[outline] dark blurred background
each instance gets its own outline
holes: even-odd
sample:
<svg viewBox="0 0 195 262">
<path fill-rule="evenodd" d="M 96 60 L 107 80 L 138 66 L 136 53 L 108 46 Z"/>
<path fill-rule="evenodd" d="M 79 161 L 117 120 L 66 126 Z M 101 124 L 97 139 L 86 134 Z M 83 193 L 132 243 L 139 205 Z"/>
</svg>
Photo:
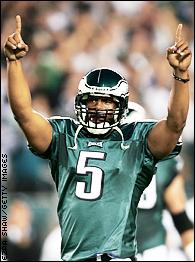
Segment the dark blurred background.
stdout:
<svg viewBox="0 0 195 262">
<path fill-rule="evenodd" d="M 141 104 L 146 110 L 147 118 L 161 119 L 166 115 L 168 99 L 171 86 L 173 82 L 172 71 L 166 59 L 166 48 L 174 44 L 175 31 L 179 23 L 183 23 L 183 33 L 189 43 L 194 57 L 194 1 L 72 1 L 1 1 L 1 135 L 1 150 L 8 155 L 8 174 L 9 220 L 8 235 L 10 243 L 10 260 L 28 260 L 35 261 L 40 260 L 44 241 L 46 237 L 55 227 L 58 223 L 56 212 L 57 208 L 57 196 L 48 165 L 48 162 L 37 157 L 28 151 L 27 143 L 10 110 L 6 94 L 7 85 L 6 62 L 3 53 L 3 46 L 6 38 L 15 31 L 15 17 L 18 13 L 22 19 L 22 38 L 29 45 L 30 51 L 23 61 L 25 73 L 32 94 L 33 108 L 47 117 L 55 115 L 68 116 L 75 118 L 74 109 L 74 98 L 80 78 L 87 72 L 96 67 L 106 66 L 117 70 L 126 77 L 129 83 L 130 100 Z M 183 148 L 181 154 L 184 160 L 184 166 L 183 175 L 185 179 L 186 194 L 190 204 L 194 197 L 194 159 L 194 58 L 190 67 L 190 108 L 187 123 L 183 133 Z M 193 220 L 193 208 L 191 205 L 190 213 Z"/>
</svg>

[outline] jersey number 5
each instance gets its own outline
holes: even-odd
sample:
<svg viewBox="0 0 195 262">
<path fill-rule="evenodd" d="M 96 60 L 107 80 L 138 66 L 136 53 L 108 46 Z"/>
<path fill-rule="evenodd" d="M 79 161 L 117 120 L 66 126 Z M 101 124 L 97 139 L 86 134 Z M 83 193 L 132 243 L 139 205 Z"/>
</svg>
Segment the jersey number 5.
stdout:
<svg viewBox="0 0 195 262">
<path fill-rule="evenodd" d="M 77 165 L 77 176 L 76 191 L 75 193 L 78 198 L 88 200 L 93 200 L 97 199 L 101 196 L 102 188 L 102 184 L 104 173 L 102 169 L 98 167 L 92 166 L 87 166 L 88 164 L 88 159 L 105 160 L 106 153 L 102 152 L 93 152 L 81 151 L 79 157 Z"/>
</svg>

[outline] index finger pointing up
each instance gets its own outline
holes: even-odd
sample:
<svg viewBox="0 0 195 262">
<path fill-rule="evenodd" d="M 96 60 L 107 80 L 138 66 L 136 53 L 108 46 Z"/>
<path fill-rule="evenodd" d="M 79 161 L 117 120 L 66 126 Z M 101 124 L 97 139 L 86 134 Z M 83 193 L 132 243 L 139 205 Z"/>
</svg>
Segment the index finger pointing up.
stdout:
<svg viewBox="0 0 195 262">
<path fill-rule="evenodd" d="M 181 24 L 179 24 L 177 28 L 176 33 L 175 41 L 177 42 L 181 40 L 182 38 L 182 29 L 183 25 Z"/>
<path fill-rule="evenodd" d="M 21 18 L 18 14 L 16 17 L 16 32 L 20 34 L 21 34 Z"/>
</svg>

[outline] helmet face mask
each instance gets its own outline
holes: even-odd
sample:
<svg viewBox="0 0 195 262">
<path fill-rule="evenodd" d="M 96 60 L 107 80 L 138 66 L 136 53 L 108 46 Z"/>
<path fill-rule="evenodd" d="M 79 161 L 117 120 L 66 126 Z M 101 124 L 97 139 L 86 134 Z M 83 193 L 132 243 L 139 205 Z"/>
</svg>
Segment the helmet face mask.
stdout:
<svg viewBox="0 0 195 262">
<path fill-rule="evenodd" d="M 87 128 L 90 133 L 97 134 L 105 134 L 115 126 L 118 125 L 125 115 L 127 111 L 128 107 L 128 85 L 126 80 L 120 75 L 116 72 L 112 70 L 105 68 L 99 68 L 91 71 L 86 75 L 82 78 L 79 84 L 78 93 L 75 100 L 75 110 L 78 120 L 80 124 Z M 114 103 L 116 108 L 104 108 L 106 109 L 89 108 L 87 105 L 90 97 L 96 97 L 95 99 L 101 98 L 105 98 Z"/>
</svg>

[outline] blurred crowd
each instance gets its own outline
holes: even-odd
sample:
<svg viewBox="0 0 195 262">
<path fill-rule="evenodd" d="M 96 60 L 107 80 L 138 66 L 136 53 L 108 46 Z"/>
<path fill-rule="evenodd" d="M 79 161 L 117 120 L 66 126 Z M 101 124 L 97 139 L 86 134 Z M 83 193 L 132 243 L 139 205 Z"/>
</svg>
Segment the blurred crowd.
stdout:
<svg viewBox="0 0 195 262">
<path fill-rule="evenodd" d="M 58 222 L 56 214 L 56 193 L 47 162 L 35 156 L 28 150 L 26 141 L 11 112 L 6 93 L 7 86 L 6 63 L 3 53 L 4 40 L 15 31 L 15 17 L 18 13 L 22 19 L 22 35 L 23 39 L 30 49 L 28 54 L 23 60 L 23 64 L 27 81 L 31 91 L 33 108 L 41 113 L 46 117 L 57 115 L 75 117 L 74 108 L 74 99 L 80 78 L 90 70 L 97 67 L 109 67 L 118 71 L 129 81 L 130 100 L 141 104 L 147 112 L 147 118 L 161 119 L 166 116 L 168 100 L 171 87 L 173 83 L 172 71 L 166 59 L 166 48 L 174 44 L 176 29 L 179 23 L 183 23 L 183 33 L 188 42 L 194 57 L 194 1 L 188 1 L 38 1 L 1 1 L 1 115 L 1 129 L 2 133 L 1 150 L 8 155 L 9 218 L 10 228 L 9 237 L 15 258 L 27 249 L 25 254 L 29 254 L 29 260 L 40 260 L 42 243 L 46 236 Z M 183 148 L 181 153 L 185 162 L 183 174 L 186 182 L 186 192 L 189 200 L 194 197 L 194 170 L 193 165 L 194 151 L 194 60 L 193 58 L 190 68 L 190 107 L 187 123 L 183 133 Z M 18 217 L 23 215 L 23 220 Z"/>
</svg>

